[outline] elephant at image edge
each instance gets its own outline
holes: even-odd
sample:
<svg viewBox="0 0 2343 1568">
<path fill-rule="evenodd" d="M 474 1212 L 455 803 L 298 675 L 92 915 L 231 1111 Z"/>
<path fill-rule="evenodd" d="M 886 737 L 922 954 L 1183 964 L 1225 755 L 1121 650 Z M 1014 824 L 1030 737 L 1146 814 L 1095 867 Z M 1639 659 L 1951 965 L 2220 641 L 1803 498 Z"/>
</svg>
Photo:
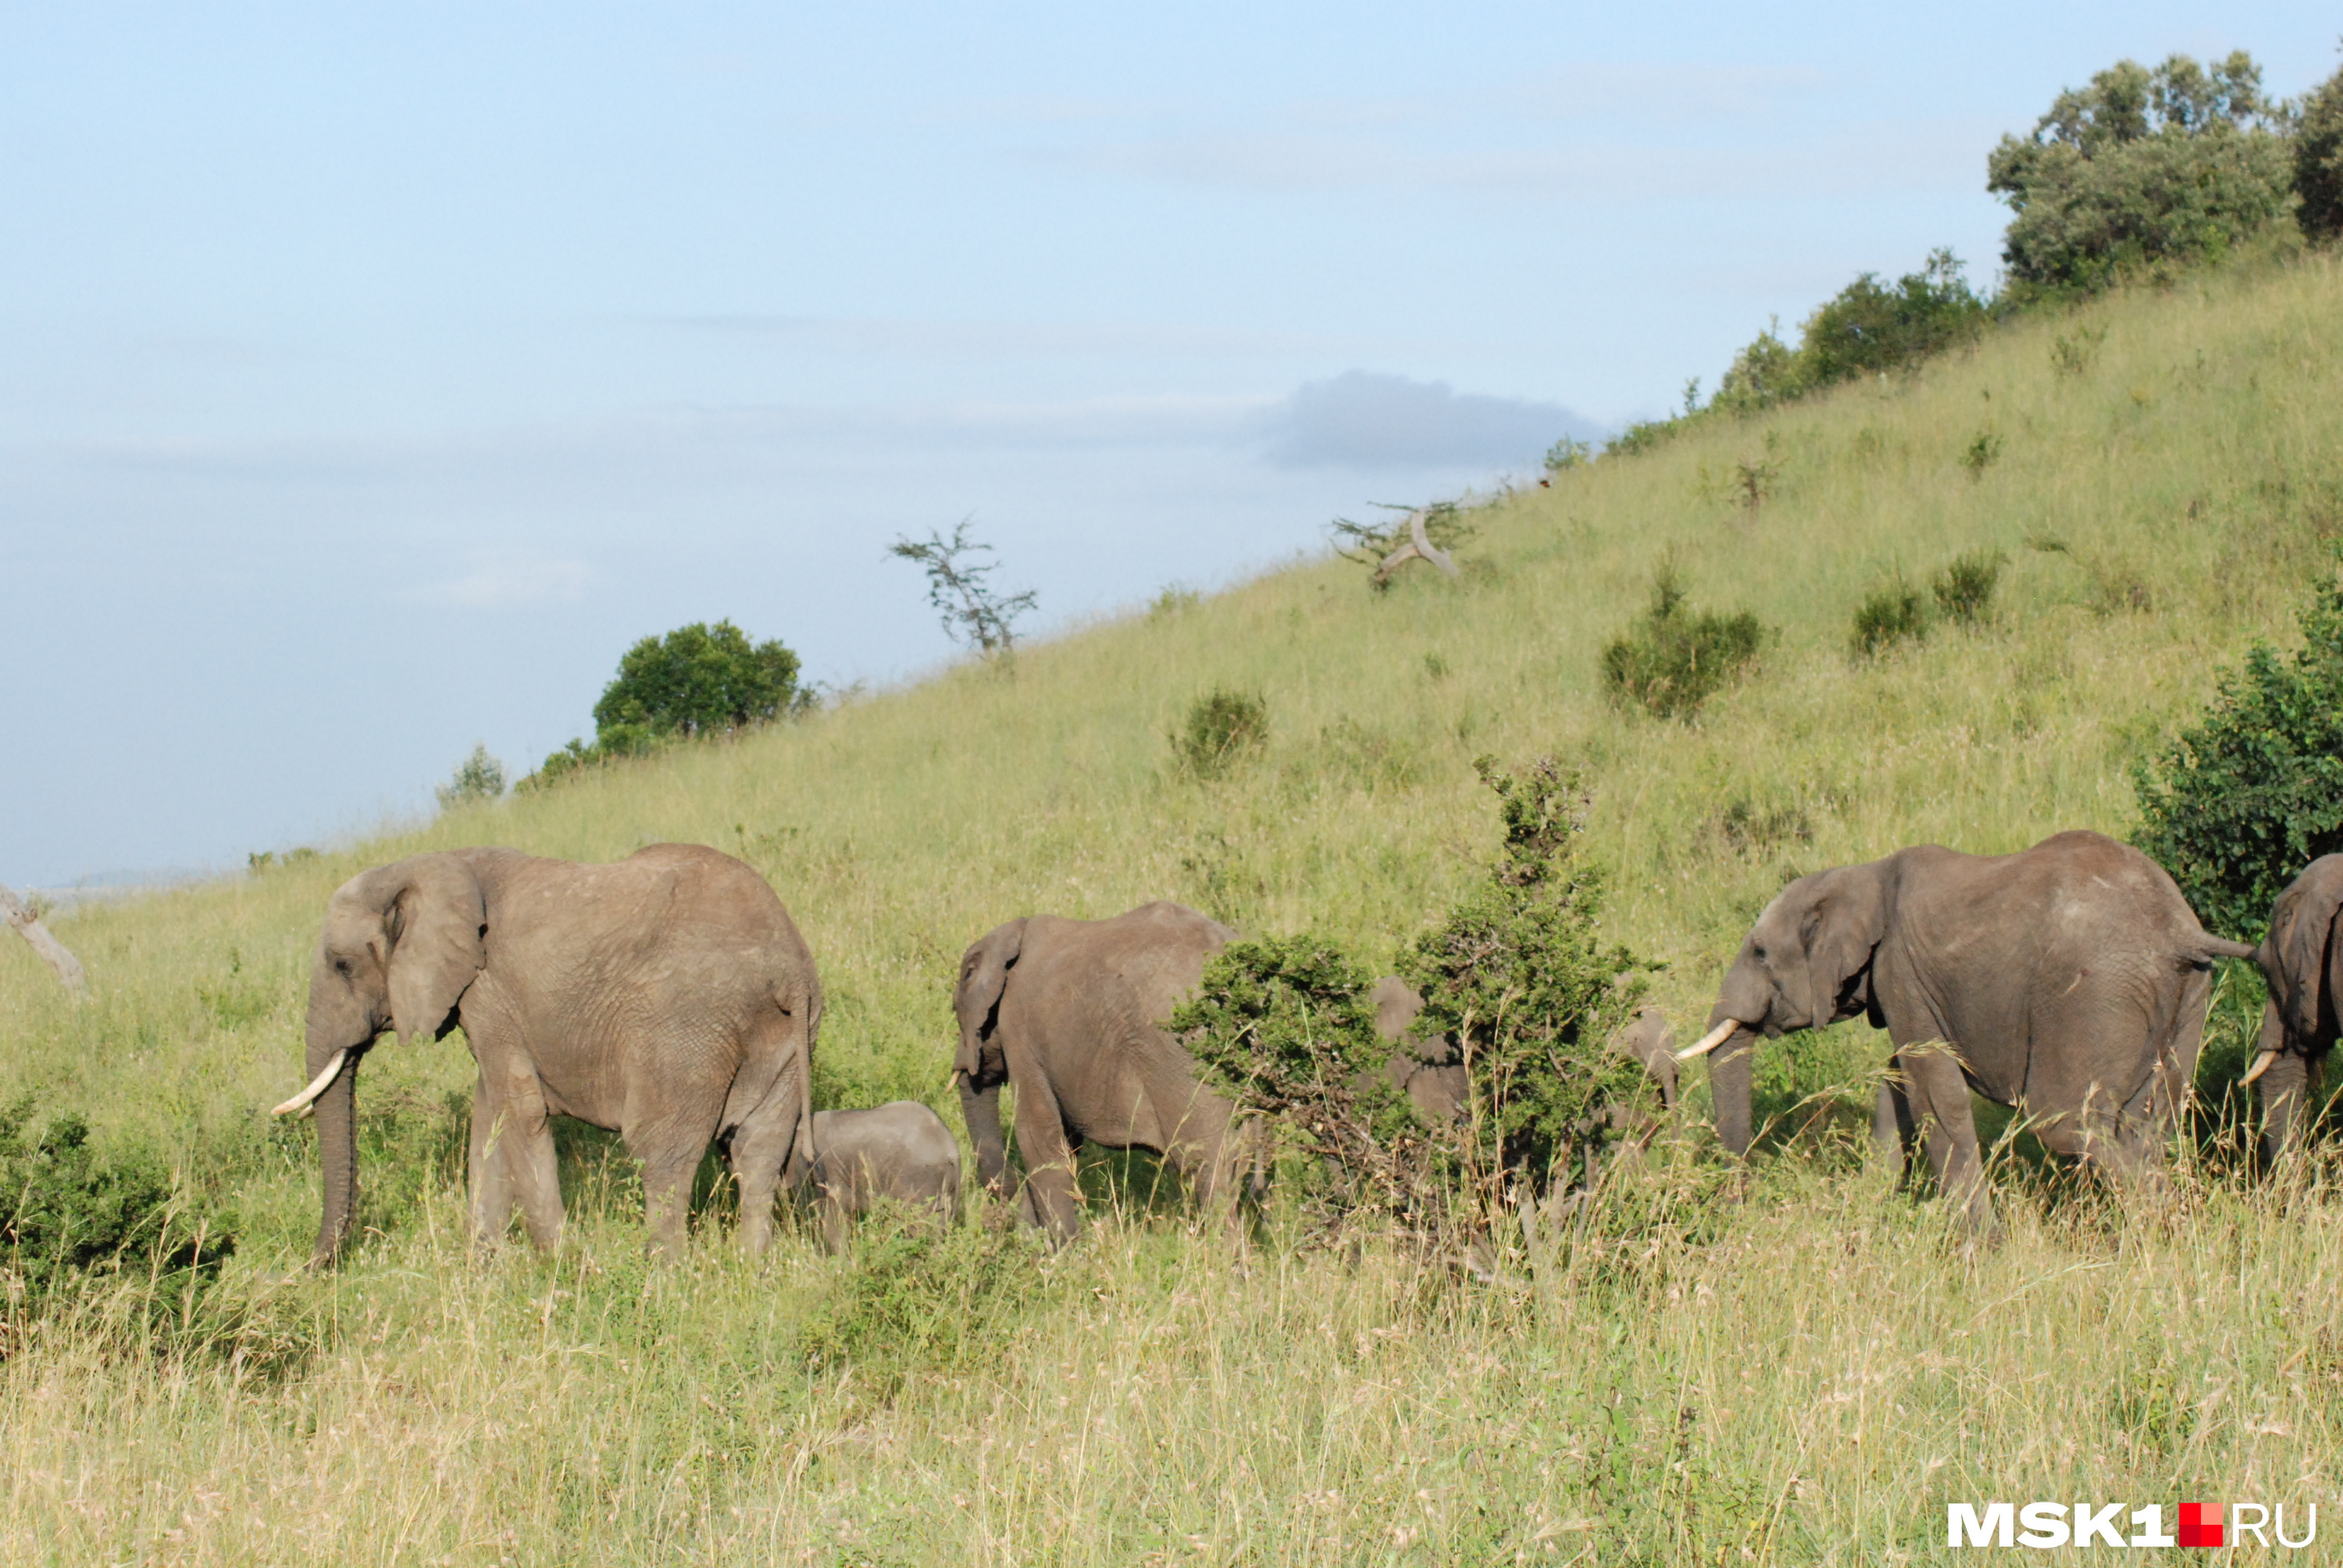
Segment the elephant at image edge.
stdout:
<svg viewBox="0 0 2343 1568">
<path fill-rule="evenodd" d="M 786 1163 L 811 1159 L 810 1063 L 823 1000 L 811 954 L 772 889 L 750 868 L 709 848 L 662 843 L 612 864 L 579 864 L 487 848 L 423 854 L 358 874 L 332 895 L 314 961 L 306 1026 L 311 1085 L 278 1113 L 316 1103 L 325 1206 L 314 1261 L 337 1254 L 351 1224 L 357 1185 L 352 1116 L 357 1061 L 381 1033 L 441 1038 L 460 1023 L 478 1066 L 468 1158 L 470 1223 L 478 1239 L 499 1238 L 517 1205 L 538 1247 L 557 1245 L 564 1220 L 548 1116 L 563 1115 L 619 1132 L 640 1162 L 651 1249 L 679 1251 L 692 1178 L 710 1141 L 719 1141 L 740 1190 L 739 1241 L 754 1252 L 770 1242 L 773 1197 Z"/>
<path fill-rule="evenodd" d="M 887 1199 L 931 1212 L 940 1224 L 949 1224 L 958 1214 L 961 1162 L 959 1144 L 940 1117 L 925 1103 L 900 1100 L 868 1110 L 825 1111 L 814 1113 L 811 1131 L 820 1154 L 795 1177 L 792 1186 L 801 1199 L 810 1198 L 820 1212 L 825 1249 L 834 1254 L 842 1249 L 850 1222 Z"/>
<path fill-rule="evenodd" d="M 1413 1028 L 1425 1005 L 1423 996 L 1396 975 L 1378 979 L 1369 997 L 1376 1013 L 1375 1027 L 1379 1039 L 1398 1048 L 1384 1068 L 1393 1085 L 1407 1095 L 1420 1115 L 1435 1126 L 1453 1122 L 1464 1112 L 1468 1074 L 1454 1041 L 1443 1035 L 1426 1040 Z M 1641 1062 L 1658 1088 L 1664 1111 L 1674 1110 L 1679 1078 L 1672 1032 L 1658 1008 L 1644 1008 L 1612 1041 L 1610 1050 Z M 1632 1107 L 1614 1107 L 1609 1114 L 1614 1132 L 1649 1131 Z"/>
<path fill-rule="evenodd" d="M 1200 1084 L 1193 1058 L 1161 1026 L 1176 1006 L 1196 993 L 1206 960 L 1238 936 L 1232 930 L 1180 904 L 1158 900 L 1111 919 L 1084 921 L 1041 914 L 1008 921 L 970 946 L 960 965 L 954 1000 L 961 1040 L 953 1070 L 981 1182 L 996 1196 L 1008 1197 L 1006 1152 L 999 1111 L 999 1090 L 1005 1081 L 1015 1089 L 1015 1129 L 1026 1174 L 1020 1202 L 1022 1215 L 1062 1239 L 1081 1225 L 1073 1153 L 1081 1142 L 1152 1150 L 1180 1169 L 1202 1208 L 1233 1203 L 1243 1139 L 1232 1133 L 1232 1105 Z"/>
<path fill-rule="evenodd" d="M 2160 1134 L 2192 1081 L 2206 1015 L 2211 959 L 2249 957 L 2253 950 L 2205 933 L 2168 875 L 2136 849 L 2091 831 L 2066 831 L 2009 856 L 1976 857 L 1929 845 L 1796 879 L 1761 914 L 1724 981 L 1707 1034 L 1685 1057 L 1718 1049 L 1711 1070 L 1720 1138 L 1737 1155 L 1751 1142 L 1752 1056 L 1756 1031 L 1772 1037 L 1862 1015 L 1891 1034 L 1898 1072 L 1880 1095 L 1874 1138 L 1906 1156 L 1919 1134 L 1942 1191 L 1962 1201 L 1971 1228 L 1988 1232 L 1996 1225 L 1984 1182 L 1968 1090 L 2027 1114 L 2040 1141 L 2054 1152 L 2092 1160 L 2127 1182 L 2161 1161 Z"/>
<path fill-rule="evenodd" d="M 2338 998 L 2343 998 L 2343 945 L 2335 940 L 2338 909 L 2343 909 L 2343 854 L 2318 858 L 2276 900 L 2268 934 L 2255 954 L 2269 987 L 2258 1051 L 2244 1081 L 2257 1083 L 2264 1115 L 2263 1148 L 2272 1157 L 2293 1145 L 2300 1136 L 2298 1121 L 2310 1087 L 2338 1039 Z"/>
</svg>

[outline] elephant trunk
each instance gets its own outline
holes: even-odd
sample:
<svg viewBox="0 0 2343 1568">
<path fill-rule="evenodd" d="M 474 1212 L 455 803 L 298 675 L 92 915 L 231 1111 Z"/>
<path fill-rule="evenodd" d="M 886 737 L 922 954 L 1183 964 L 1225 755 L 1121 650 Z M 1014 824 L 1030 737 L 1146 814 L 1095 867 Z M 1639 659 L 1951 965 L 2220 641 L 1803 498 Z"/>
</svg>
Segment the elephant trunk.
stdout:
<svg viewBox="0 0 2343 1568">
<path fill-rule="evenodd" d="M 1745 1156 L 1752 1140 L 1754 1050 L 1757 1034 L 1745 1023 L 1735 1030 L 1710 1058 L 1710 1082 L 1719 1139 L 1735 1157 Z"/>
<path fill-rule="evenodd" d="M 2263 1117 L 2262 1148 L 2266 1161 L 2274 1161 L 2293 1148 L 2298 1136 L 2297 1122 L 2303 1108 L 2308 1076 L 2308 1060 L 2296 1050 L 2281 1050 L 2269 1059 L 2257 1083 Z"/>
<path fill-rule="evenodd" d="M 320 1228 L 311 1262 L 313 1268 L 324 1268 L 335 1260 L 352 1226 L 357 1191 L 357 1178 L 354 1129 L 354 1089 L 361 1051 L 349 1051 L 337 1075 L 314 1103 L 323 1180 L 323 1205 Z M 322 1070 L 322 1060 L 312 1065 Z"/>
<path fill-rule="evenodd" d="M 978 1178 L 985 1190 L 996 1199 L 1007 1197 L 1007 1160 L 1000 1111 L 1001 1085 L 997 1082 L 978 1089 L 965 1073 L 955 1073 L 955 1081 L 962 1105 L 964 1119 L 976 1156 Z"/>
</svg>

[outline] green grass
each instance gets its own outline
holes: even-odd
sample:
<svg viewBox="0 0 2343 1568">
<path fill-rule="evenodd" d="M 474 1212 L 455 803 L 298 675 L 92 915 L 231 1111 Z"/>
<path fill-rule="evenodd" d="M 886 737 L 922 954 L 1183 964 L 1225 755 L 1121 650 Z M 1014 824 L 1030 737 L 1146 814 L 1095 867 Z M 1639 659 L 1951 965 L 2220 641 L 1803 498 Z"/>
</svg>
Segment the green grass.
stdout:
<svg viewBox="0 0 2343 1568">
<path fill-rule="evenodd" d="M 1170 895 L 1257 933 L 1325 930 L 1384 962 L 1467 887 L 1498 835 L 1472 758 L 1561 755 L 1594 786 L 1593 851 L 1614 869 L 1610 934 L 1665 964 L 1654 993 L 1681 1026 L 1697 1021 L 1749 920 L 1787 876 L 1926 840 L 1998 853 L 2071 826 L 2124 832 L 2135 809 L 2125 769 L 2191 713 L 2253 638 L 2288 639 L 2293 609 L 2343 530 L 2343 271 L 2315 260 L 2218 273 L 2005 328 L 1908 381 L 1868 382 L 1490 500 L 1456 581 L 1412 568 L 1379 595 L 1353 564 L 1313 563 L 1160 614 L 1140 612 L 732 744 L 691 748 L 266 871 L 54 921 L 91 972 L 90 996 L 71 1005 L 19 942 L 0 943 L 0 1080 L 173 1159 L 195 1201 L 232 1213 L 242 1241 L 205 1313 L 159 1340 L 131 1332 L 119 1285 L 0 1343 L 0 1553 L 11 1561 L 723 1562 L 1872 1561 L 1939 1552 L 1947 1498 L 2312 1499 L 2338 1462 L 2340 1211 L 2315 1172 L 2271 1190 L 2190 1165 L 2167 1207 L 2127 1217 L 2004 1159 L 2005 1246 L 1978 1259 L 1947 1246 L 1940 1215 L 1863 1172 L 1844 1140 L 1883 1045 L 1859 1026 L 1769 1046 L 1762 1067 L 1785 1131 L 1737 1200 L 1696 1150 L 1624 1186 L 1594 1230 L 1481 1286 L 1443 1261 L 1369 1245 L 1355 1261 L 1263 1248 L 1241 1277 L 1212 1240 L 1135 1211 L 1054 1260 L 940 1259 L 933 1276 L 826 1259 L 800 1240 L 759 1268 L 709 1244 L 672 1271 L 642 1264 L 628 1170 L 601 1134 L 562 1139 L 578 1239 L 562 1257 L 467 1261 L 457 1237 L 463 1047 L 377 1050 L 359 1090 L 367 1240 L 337 1276 L 299 1278 L 318 1202 L 309 1134 L 264 1114 L 297 1084 L 306 957 L 328 891 L 354 870 L 422 848 L 488 841 L 587 859 L 684 839 L 738 852 L 769 876 L 815 949 L 830 998 L 817 1072 L 823 1104 L 949 1099 L 950 978 L 967 941 L 1016 913 L 1101 916 Z M 1612 704 L 1599 666 L 1667 560 L 1696 602 L 1746 608 L 1779 632 L 1752 670 L 1681 723 Z M 1991 616 L 1857 661 L 1847 629 L 1866 595 L 2000 551 Z M 1216 689 L 1262 696 L 1269 736 L 1245 766 L 1197 780 L 1173 749 L 1192 704 Z M 807 1361 L 809 1344 L 877 1345 L 856 1318 L 932 1322 L 947 1290 L 968 1291 L 987 1332 Z M 1740 505 L 1735 475 L 1762 457 L 1773 474 L 1763 509 Z M 2056 351 L 2092 334 L 2079 370 Z"/>
</svg>

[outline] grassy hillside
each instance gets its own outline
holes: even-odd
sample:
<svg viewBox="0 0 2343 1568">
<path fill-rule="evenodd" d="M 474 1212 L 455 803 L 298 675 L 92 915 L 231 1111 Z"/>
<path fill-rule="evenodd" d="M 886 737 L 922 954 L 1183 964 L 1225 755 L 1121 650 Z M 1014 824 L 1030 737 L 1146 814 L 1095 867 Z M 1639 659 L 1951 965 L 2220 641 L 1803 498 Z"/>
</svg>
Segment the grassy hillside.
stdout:
<svg viewBox="0 0 2343 1568">
<path fill-rule="evenodd" d="M 2343 1239 L 2321 1186 L 2248 1192 L 2195 1171 L 2159 1216 L 2014 1194 L 2010 1242 L 1983 1260 L 1948 1251 L 1937 1220 L 1826 1150 L 1793 1149 L 1731 1204 L 1691 1155 L 1566 1256 L 1492 1288 L 1382 1249 L 1357 1261 L 1268 1254 L 1244 1277 L 1181 1226 L 1130 1218 L 1051 1261 L 962 1235 L 934 1256 L 830 1264 L 796 1242 L 762 1269 L 706 1246 L 683 1268 L 646 1271 L 625 1171 L 603 1139 L 566 1141 L 577 1242 L 563 1258 L 465 1261 L 451 1178 L 471 1073 L 461 1044 L 377 1050 L 360 1091 L 369 1245 L 331 1280 L 297 1277 L 317 1211 L 308 1135 L 261 1113 L 297 1084 L 305 960 L 327 893 L 354 869 L 420 849 L 484 841 L 599 859 L 663 839 L 714 843 L 763 869 L 813 943 L 831 1000 L 817 1070 L 823 1104 L 947 1097 L 950 974 L 966 941 L 1014 913 L 1105 914 L 1172 895 L 1255 931 L 1319 926 L 1385 957 L 1458 893 L 1497 833 L 1470 759 L 1554 752 L 1584 769 L 1617 938 L 1667 964 L 1655 991 L 1678 1022 L 1695 1021 L 1749 920 L 1788 875 L 1926 840 L 1996 853 L 2071 826 L 2125 831 L 2133 806 L 2127 775 L 2254 638 L 2288 639 L 2292 610 L 2343 533 L 2343 270 L 2312 260 L 2021 322 L 1910 382 L 1866 384 L 1491 501 L 1454 583 L 1417 568 L 1380 597 L 1347 562 L 1304 565 L 1193 605 L 1131 615 L 1020 653 L 1012 675 L 973 667 L 729 746 L 690 749 L 301 863 L 57 921 L 93 975 L 89 1000 L 69 1006 L 19 943 L 0 945 L 0 1079 L 88 1113 L 101 1138 L 167 1149 L 199 1201 L 232 1210 L 243 1241 L 203 1328 L 144 1351 L 104 1295 L 7 1345 L 0 1376 L 0 1538 L 10 1559 L 903 1561 L 1863 1561 L 1939 1550 L 1947 1497 L 2329 1500 L 2343 1312 L 2318 1282 L 2343 1265 Z M 1684 725 L 1613 708 L 1595 670 L 1666 561 L 1701 608 L 1752 610 L 1778 632 L 1753 675 Z M 1864 595 L 1982 548 L 2008 557 L 1991 623 L 1856 663 L 1847 636 Z M 1167 738 L 1193 698 L 1217 685 L 1262 692 L 1272 736 L 1259 762 L 1209 786 L 1176 777 Z M 1774 1075 L 1810 1089 L 1885 1055 L 1858 1026 Z M 1735 470 L 1772 472 L 1754 511 Z"/>
</svg>

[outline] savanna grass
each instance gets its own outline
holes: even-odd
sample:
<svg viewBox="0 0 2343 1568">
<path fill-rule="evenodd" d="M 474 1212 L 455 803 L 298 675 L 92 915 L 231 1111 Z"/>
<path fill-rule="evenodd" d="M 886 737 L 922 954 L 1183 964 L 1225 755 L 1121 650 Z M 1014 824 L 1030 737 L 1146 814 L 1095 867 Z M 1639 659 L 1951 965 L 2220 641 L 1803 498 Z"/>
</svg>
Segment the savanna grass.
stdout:
<svg viewBox="0 0 2343 1568">
<path fill-rule="evenodd" d="M 1868 381 L 1488 498 L 1458 580 L 1410 569 L 1374 595 L 1347 562 L 1296 567 L 1169 614 L 1128 616 L 1020 650 L 1013 675 L 976 664 L 731 743 L 689 746 L 519 799 L 465 806 L 294 863 L 53 921 L 90 970 L 88 1000 L 72 1005 L 20 943 L 0 944 L 0 1078 L 168 1156 L 190 1195 L 233 1210 L 239 1246 L 205 1300 L 234 1331 L 142 1337 L 102 1281 L 12 1348 L 0 1370 L 0 1555 L 10 1561 L 384 1562 L 1875 1561 L 1939 1554 L 1947 1498 L 2331 1499 L 2343 1361 L 2343 1210 L 2318 1164 L 2258 1184 L 2189 1151 L 2167 1199 L 2125 1210 L 2036 1172 L 2020 1129 L 1997 1159 L 2006 1243 L 1972 1255 L 1856 1154 L 1882 1042 L 1858 1025 L 1764 1047 L 1770 1153 L 1735 1184 L 1698 1147 L 1655 1155 L 1564 1229 L 1508 1241 L 1493 1284 L 1373 1239 L 1352 1259 L 1262 1243 L 1241 1275 L 1218 1240 L 1132 1211 L 1036 1269 L 1011 1300 L 974 1283 L 992 1354 L 818 1351 L 860 1268 L 793 1240 L 760 1268 L 729 1255 L 712 1194 L 689 1261 L 648 1268 L 629 1171 L 604 1137 L 564 1136 L 575 1239 L 559 1257 L 467 1255 L 456 1177 L 471 1067 L 460 1042 L 375 1050 L 360 1081 L 367 1235 L 338 1273 L 299 1277 L 318 1202 L 309 1134 L 263 1113 L 297 1084 L 306 960 L 327 892 L 355 869 L 418 849 L 482 841 L 590 859 L 681 839 L 740 853 L 772 879 L 817 951 L 830 1000 L 816 1075 L 824 1104 L 947 1099 L 952 966 L 974 934 L 1032 910 L 1092 917 L 1175 896 L 1260 933 L 1315 930 L 1389 958 L 1460 898 L 1499 838 L 1471 759 L 1564 758 L 1592 788 L 1587 851 L 1612 871 L 1606 933 L 1667 965 L 1652 989 L 1679 1025 L 1698 1020 L 1749 920 L 1787 876 L 1924 841 L 1999 853 L 2073 826 L 2124 833 L 2136 819 L 2128 764 L 2155 751 L 2256 638 L 2292 647 L 2293 613 L 2343 533 L 2343 274 L 2319 258 L 2214 273 L 2005 327 L 1905 380 Z M 1608 700 L 1600 659 L 1664 561 L 1778 631 L 1759 670 L 1671 725 Z M 1855 607 L 1900 565 L 2005 552 L 1989 618 L 1880 660 L 1845 657 Z M 1165 745 L 1200 690 L 1259 692 L 1277 717 L 1259 761 L 1198 789 Z M 1719 477 L 1761 447 L 1779 468 L 1756 515 Z M 2238 1061 L 2250 1003 L 2219 1018 L 2207 1060 Z M 1982 425 L 2004 440 L 1982 480 L 1962 460 Z"/>
</svg>

